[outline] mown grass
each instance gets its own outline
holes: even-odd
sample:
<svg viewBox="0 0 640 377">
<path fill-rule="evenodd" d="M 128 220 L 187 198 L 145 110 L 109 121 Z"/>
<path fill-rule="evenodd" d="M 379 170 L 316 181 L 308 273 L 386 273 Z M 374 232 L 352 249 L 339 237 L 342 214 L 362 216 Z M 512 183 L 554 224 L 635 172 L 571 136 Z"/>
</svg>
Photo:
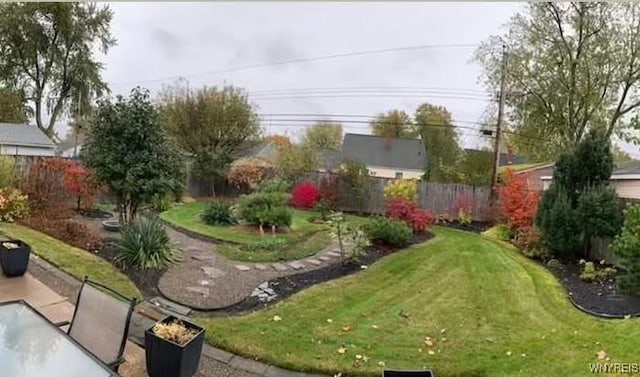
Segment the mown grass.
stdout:
<svg viewBox="0 0 640 377">
<path fill-rule="evenodd" d="M 589 363 L 598 363 L 596 352 L 604 351 L 610 362 L 635 362 L 637 358 L 637 335 L 640 330 L 640 319 L 606 320 L 594 318 L 575 309 L 567 299 L 559 282 L 543 267 L 524 257 L 509 245 L 474 234 L 436 227 L 433 240 L 389 256 L 358 274 L 312 287 L 266 310 L 236 318 L 200 318 L 199 322 L 207 328 L 207 341 L 222 348 L 287 368 L 330 374 L 341 372 L 343 376 L 379 376 L 383 367 L 415 369 L 432 368 L 438 377 L 467 376 L 590 376 Z M 429 336 L 435 344 L 431 347 L 424 342 Z"/>
<path fill-rule="evenodd" d="M 32 249 L 32 253 L 42 258 L 69 274 L 81 280 L 86 276 L 110 287 L 128 297 L 143 298 L 142 294 L 131 280 L 110 263 L 91 253 L 66 244 L 54 238 L 22 225 L 6 223 L 2 222 L 0 226 L 0 233 L 9 238 L 19 239 L 30 245 Z"/>
</svg>

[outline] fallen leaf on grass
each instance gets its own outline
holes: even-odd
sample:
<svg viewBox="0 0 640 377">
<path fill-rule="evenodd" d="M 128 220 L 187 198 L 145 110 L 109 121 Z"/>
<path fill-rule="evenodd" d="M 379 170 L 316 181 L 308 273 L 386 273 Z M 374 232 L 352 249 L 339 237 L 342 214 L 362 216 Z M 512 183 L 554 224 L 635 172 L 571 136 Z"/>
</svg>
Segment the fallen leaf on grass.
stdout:
<svg viewBox="0 0 640 377">
<path fill-rule="evenodd" d="M 512 354 L 512 352 L 511 351 L 507 351 L 506 354 L 507 356 L 511 356 Z"/>
<path fill-rule="evenodd" d="M 283 319 L 279 316 L 277 315 L 273 315 L 275 316 L 271 319 L 275 322 L 278 322 L 282 320 Z"/>
<path fill-rule="evenodd" d="M 327 319 L 327 323 L 333 323 L 333 320 L 331 319 Z"/>
<path fill-rule="evenodd" d="M 374 329 L 378 329 L 378 327 L 379 326 L 375 325 L 370 326 Z"/>
<path fill-rule="evenodd" d="M 429 350 L 428 353 L 430 355 L 435 355 L 435 352 L 433 350 Z"/>
<path fill-rule="evenodd" d="M 340 354 L 345 354 L 347 352 L 347 348 L 343 346 L 342 346 L 336 351 Z"/>
<path fill-rule="evenodd" d="M 343 328 L 342 326 L 342 330 L 343 332 L 347 332 L 351 331 L 351 326 L 344 326 Z"/>
<path fill-rule="evenodd" d="M 606 351 L 602 350 L 596 353 L 598 361 L 599 360 L 605 360 L 607 357 Z"/>
<path fill-rule="evenodd" d="M 383 361 L 379 361 L 378 364 L 378 366 L 383 367 L 387 366 L 385 365 L 387 364 Z"/>
</svg>

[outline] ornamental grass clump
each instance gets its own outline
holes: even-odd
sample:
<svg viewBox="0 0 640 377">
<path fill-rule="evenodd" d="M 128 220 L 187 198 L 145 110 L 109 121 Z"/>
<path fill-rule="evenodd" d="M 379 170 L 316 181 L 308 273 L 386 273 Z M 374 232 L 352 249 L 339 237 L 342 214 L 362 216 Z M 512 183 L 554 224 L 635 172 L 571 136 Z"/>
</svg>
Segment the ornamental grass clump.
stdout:
<svg viewBox="0 0 640 377">
<path fill-rule="evenodd" d="M 181 321 L 177 320 L 169 323 L 156 323 L 153 328 L 154 334 L 163 339 L 177 344 L 183 346 L 193 339 L 197 335 L 197 331 L 193 329 L 187 328 Z"/>
</svg>

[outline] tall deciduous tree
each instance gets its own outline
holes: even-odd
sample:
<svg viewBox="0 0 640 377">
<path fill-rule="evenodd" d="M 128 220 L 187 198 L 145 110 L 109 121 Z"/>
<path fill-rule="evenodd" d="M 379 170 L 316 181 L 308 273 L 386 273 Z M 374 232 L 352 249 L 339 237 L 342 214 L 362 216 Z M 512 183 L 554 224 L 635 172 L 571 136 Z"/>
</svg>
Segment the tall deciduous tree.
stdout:
<svg viewBox="0 0 640 377">
<path fill-rule="evenodd" d="M 302 138 L 302 144 L 311 148 L 340 150 L 343 139 L 343 129 L 342 125 L 338 123 L 318 122 L 305 130 L 305 132 Z"/>
<path fill-rule="evenodd" d="M 425 103 L 417 108 L 414 118 L 414 133 L 422 139 L 428 159 L 428 167 L 426 173 L 426 178 L 438 181 L 445 180 L 448 174 L 444 171 L 448 167 L 455 165 L 460 158 L 460 149 L 458 143 L 458 136 L 453 123 L 451 113 L 444 107 Z"/>
<path fill-rule="evenodd" d="M 391 110 L 385 113 L 379 114 L 370 125 L 373 135 L 384 137 L 389 136 L 398 138 L 401 137 L 414 137 L 415 134 L 412 128 L 412 121 L 410 116 L 403 111 L 399 110 Z"/>
<path fill-rule="evenodd" d="M 169 132 L 177 141 L 182 149 L 193 156 L 193 173 L 200 178 L 211 182 L 213 195 L 215 195 L 214 180 L 226 177 L 229 165 L 235 158 L 234 154 L 249 140 L 259 137 L 261 132 L 257 114 L 253 105 L 249 102 L 247 94 L 241 89 L 229 86 L 223 88 L 207 87 L 196 90 L 189 89 L 185 82 L 180 82 L 175 85 L 167 88 L 160 95 L 160 112 L 163 123 Z"/>
<path fill-rule="evenodd" d="M 99 6 L 94 3 L 45 3 L 0 3 L 0 81 L 24 91 L 26 99 L 34 105 L 36 125 L 49 136 L 55 135 L 54 126 L 61 115 L 71 107 L 72 100 L 87 104 L 93 96 L 99 96 L 109 89 L 100 77 L 103 65 L 95 59 L 94 50 L 96 46 L 104 53 L 116 43 L 109 30 L 113 12 L 106 6 Z M 49 114 L 48 120 L 45 113 Z"/>
<path fill-rule="evenodd" d="M 148 201 L 155 195 L 164 196 L 178 192 L 183 187 L 185 177 L 181 155 L 171 139 L 163 129 L 159 121 L 157 112 L 150 100 L 148 91 L 136 87 L 128 98 L 118 96 L 114 102 L 107 100 L 100 101 L 92 124 L 88 131 L 87 139 L 80 155 L 85 164 L 94 171 L 98 180 L 108 186 L 109 190 L 116 198 L 121 224 L 127 224 L 136 217 L 139 206 Z"/>
<path fill-rule="evenodd" d="M 569 3 L 535 2 L 528 5 L 525 11 L 517 14 L 511 20 L 506 35 L 489 37 L 476 52 L 476 58 L 483 67 L 483 78 L 488 90 L 496 93 L 500 83 L 502 44 L 507 47 L 508 61 L 506 74 L 508 122 L 512 131 L 518 131 L 513 140 L 519 152 L 543 159 L 554 159 L 564 151 L 578 144 L 591 127 L 600 129 L 607 138 L 616 135 L 628 141 L 638 141 L 633 130 L 638 124 L 640 65 L 640 3 Z"/>
<path fill-rule="evenodd" d="M 295 180 L 305 174 L 314 171 L 318 165 L 316 154 L 312 149 L 304 145 L 298 144 L 289 144 L 278 148 L 274 165 L 276 174 L 280 177 L 291 181 Z"/>
<path fill-rule="evenodd" d="M 27 121 L 27 110 L 24 105 L 23 99 L 19 92 L 0 88 L 0 122 L 15 123 L 23 123 Z"/>
</svg>

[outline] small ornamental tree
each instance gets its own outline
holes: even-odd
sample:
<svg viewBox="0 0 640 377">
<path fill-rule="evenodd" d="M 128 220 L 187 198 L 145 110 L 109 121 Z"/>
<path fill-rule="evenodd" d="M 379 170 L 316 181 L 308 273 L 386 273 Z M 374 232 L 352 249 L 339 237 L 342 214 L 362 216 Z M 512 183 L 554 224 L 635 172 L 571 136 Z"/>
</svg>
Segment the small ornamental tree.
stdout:
<svg viewBox="0 0 640 377">
<path fill-rule="evenodd" d="M 100 186 L 92 172 L 75 161 L 70 161 L 65 176 L 65 184 L 67 189 L 77 197 L 76 204 L 78 209 L 84 208 L 87 209 L 92 207 L 95 201 L 96 196 L 99 190 Z"/>
<path fill-rule="evenodd" d="M 136 217 L 139 207 L 150 200 L 154 195 L 165 196 L 179 191 L 184 184 L 185 176 L 181 157 L 174 143 L 163 130 L 158 118 L 157 112 L 150 99 L 148 91 L 135 87 L 128 99 L 118 95 L 114 103 L 109 99 L 100 101 L 92 124 L 88 131 L 87 138 L 80 155 L 86 166 L 94 171 L 98 180 L 108 186 L 109 191 L 116 199 L 120 222 L 125 225 Z"/>
<path fill-rule="evenodd" d="M 320 193 L 317 187 L 313 183 L 307 182 L 303 182 L 294 187 L 291 194 L 291 201 L 292 205 L 296 208 L 303 209 L 310 209 L 314 207 L 320 198 Z"/>
<path fill-rule="evenodd" d="M 620 289 L 627 292 L 636 294 L 640 294 L 640 205 L 634 204 L 627 206 L 624 212 L 624 221 L 621 232 L 615 239 L 611 246 L 614 254 L 620 258 L 624 273 L 617 279 L 617 283 Z"/>
<path fill-rule="evenodd" d="M 516 235 L 521 232 L 527 232 L 533 225 L 537 210 L 539 197 L 536 193 L 527 189 L 526 180 L 521 176 L 515 174 L 509 169 L 504 176 L 504 185 L 501 186 L 499 192 L 500 198 L 499 205 L 501 215 L 510 231 Z"/>
<path fill-rule="evenodd" d="M 414 233 L 421 233 L 423 232 L 434 223 L 434 216 L 429 212 L 418 207 L 415 202 L 402 198 L 395 198 L 388 203 L 385 209 L 385 216 L 389 218 L 399 220 L 404 222 L 411 227 Z"/>
<path fill-rule="evenodd" d="M 349 197 L 352 199 L 358 209 L 362 211 L 369 200 L 371 181 L 369 171 L 364 163 L 357 161 L 345 161 L 341 166 L 339 172 L 339 176 L 346 185 Z"/>
<path fill-rule="evenodd" d="M 259 158 L 250 158 L 243 159 L 232 163 L 228 173 L 227 178 L 230 183 L 238 188 L 241 188 L 254 190 L 258 185 L 261 182 L 265 179 L 271 167 L 269 163 Z"/>
</svg>

